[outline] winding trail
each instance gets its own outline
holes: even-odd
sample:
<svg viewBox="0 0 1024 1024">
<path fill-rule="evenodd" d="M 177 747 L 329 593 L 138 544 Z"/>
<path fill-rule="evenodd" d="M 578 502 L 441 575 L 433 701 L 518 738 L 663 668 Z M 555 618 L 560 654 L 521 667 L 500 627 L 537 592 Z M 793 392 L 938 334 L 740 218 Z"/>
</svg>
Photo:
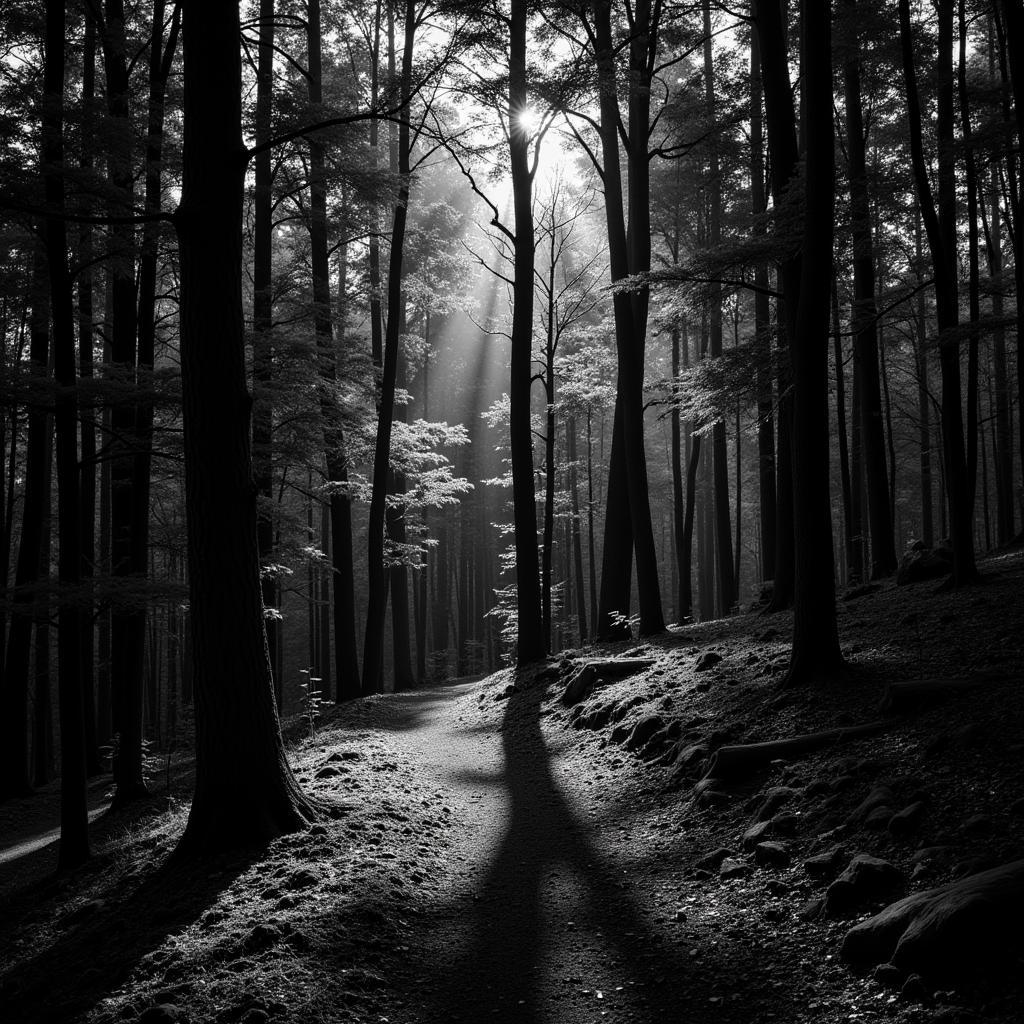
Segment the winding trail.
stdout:
<svg viewBox="0 0 1024 1024">
<path fill-rule="evenodd" d="M 610 760 L 605 752 L 598 762 L 581 750 L 578 733 L 546 726 L 541 686 L 519 692 L 497 705 L 491 691 L 483 704 L 474 699 L 481 691 L 470 683 L 394 696 L 390 728 L 402 731 L 401 744 L 426 781 L 435 785 L 452 810 L 454 843 L 447 877 L 441 880 L 441 898 L 415 926 L 416 938 L 406 974 L 394 980 L 396 1007 L 389 1021 L 512 1021 L 528 1024 L 572 1024 L 609 1019 L 643 1021 L 721 1019 L 744 1011 L 734 996 L 731 1003 L 705 986 L 706 973 L 686 969 L 694 936 L 676 909 L 673 874 L 643 836 L 633 836 L 627 826 L 631 809 L 613 798 L 595 773 Z M 742 968 L 743 952 L 729 972 Z"/>
</svg>

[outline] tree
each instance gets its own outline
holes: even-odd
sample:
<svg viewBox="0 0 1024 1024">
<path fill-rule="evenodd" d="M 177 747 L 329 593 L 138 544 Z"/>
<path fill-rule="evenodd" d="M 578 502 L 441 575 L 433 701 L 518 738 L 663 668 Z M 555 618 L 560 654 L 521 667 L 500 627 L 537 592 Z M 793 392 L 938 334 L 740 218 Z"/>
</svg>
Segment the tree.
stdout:
<svg viewBox="0 0 1024 1024">
<path fill-rule="evenodd" d="M 248 157 L 241 135 L 241 70 L 238 5 L 230 0 L 183 0 L 184 138 L 182 198 L 174 217 L 180 247 L 183 409 L 190 613 L 196 713 L 196 788 L 187 826 L 179 846 L 181 854 L 239 845 L 299 829 L 316 816 L 316 809 L 299 788 L 287 764 L 278 721 L 263 620 L 256 530 L 257 510 L 250 442 L 251 399 L 247 389 L 241 283 L 243 186 Z"/>
<path fill-rule="evenodd" d="M 799 541 L 795 547 L 793 647 L 786 681 L 790 685 L 805 683 L 818 676 L 833 674 L 843 665 L 836 623 L 835 588 L 829 484 L 827 381 L 829 305 L 833 242 L 835 193 L 830 4 L 804 0 L 801 5 L 801 69 L 803 85 L 802 123 L 805 142 L 805 200 L 800 291 L 792 350 L 794 396 L 792 441 L 794 532 Z"/>
</svg>

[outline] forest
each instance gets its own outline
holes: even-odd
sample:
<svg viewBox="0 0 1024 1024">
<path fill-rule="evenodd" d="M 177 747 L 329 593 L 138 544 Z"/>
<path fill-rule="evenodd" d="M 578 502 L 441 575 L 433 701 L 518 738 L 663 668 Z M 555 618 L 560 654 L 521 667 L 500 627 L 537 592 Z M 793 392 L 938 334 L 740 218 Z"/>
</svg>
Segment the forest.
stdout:
<svg viewBox="0 0 1024 1024">
<path fill-rule="evenodd" d="M 1024 911 L 1024 407 L 1024 0 L 606 0 L 536 3 L 525 0 L 7 0 L 0 12 L 0 912 L 0 1018 L 13 1021 L 551 1021 L 707 1019 L 1013 1021 L 1024 1011 L 1019 915 Z M 436 968 L 456 951 L 474 968 L 461 981 Z"/>
</svg>

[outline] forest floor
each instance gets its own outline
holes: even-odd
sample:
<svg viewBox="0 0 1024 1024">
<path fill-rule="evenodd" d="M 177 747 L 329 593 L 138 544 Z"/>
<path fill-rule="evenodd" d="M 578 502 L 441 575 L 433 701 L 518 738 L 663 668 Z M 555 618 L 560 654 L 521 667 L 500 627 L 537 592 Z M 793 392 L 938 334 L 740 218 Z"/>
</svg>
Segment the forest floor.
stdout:
<svg viewBox="0 0 1024 1024">
<path fill-rule="evenodd" d="M 572 652 L 535 670 L 373 698 L 327 712 L 311 736 L 292 745 L 292 763 L 305 788 L 337 807 L 336 816 L 245 855 L 181 867 L 165 863 L 188 813 L 185 801 L 166 795 L 130 817 L 103 815 L 93 824 L 95 859 L 72 876 L 54 877 L 52 845 L 0 861 L 0 1019 L 6 1024 L 45 1022 L 350 1022 L 354 1024 L 660 1022 L 1019 1022 L 1024 1016 L 1024 962 L 1019 944 L 978 966 L 907 979 L 903 972 L 854 970 L 839 957 L 849 927 L 897 897 L 1024 857 L 1024 558 L 1019 550 L 984 562 L 985 583 L 957 592 L 889 581 L 840 601 L 840 629 L 849 677 L 803 692 L 778 688 L 787 659 L 790 616 L 750 614 L 677 629 L 655 640 Z M 734 785 L 696 785 L 714 749 L 874 721 L 887 684 L 896 680 L 970 677 L 980 672 L 1007 676 L 885 718 L 886 729 L 771 765 Z M 574 709 L 559 701 L 567 681 L 587 657 L 628 654 L 653 660 L 641 674 L 599 687 Z M 856 853 L 882 858 L 895 872 L 854 906 L 822 906 L 831 879 Z M 0 807 L 0 851 L 47 830 L 20 805 Z"/>
</svg>

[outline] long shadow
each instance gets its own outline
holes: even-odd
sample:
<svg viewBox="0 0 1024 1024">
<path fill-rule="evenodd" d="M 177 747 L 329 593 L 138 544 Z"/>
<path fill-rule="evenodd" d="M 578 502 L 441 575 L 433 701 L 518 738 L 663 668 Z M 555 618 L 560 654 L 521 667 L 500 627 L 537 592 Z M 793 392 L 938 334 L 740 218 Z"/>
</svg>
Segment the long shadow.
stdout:
<svg viewBox="0 0 1024 1024">
<path fill-rule="evenodd" d="M 512 694 L 502 724 L 504 767 L 503 780 L 511 805 L 507 829 L 473 909 L 472 942 L 444 967 L 448 979 L 439 993 L 434 1020 L 459 1021 L 505 1020 L 526 1024 L 574 1019 L 583 1009 L 564 1001 L 593 979 L 598 968 L 614 983 L 632 987 L 631 1003 L 650 1021 L 687 1019 L 687 1008 L 703 998 L 702 1016 L 708 1005 L 706 984 L 688 979 L 678 957 L 648 923 L 631 895 L 622 888 L 622 878 L 601 863 L 602 857 L 553 776 L 540 724 L 541 686 Z M 573 879 L 573 895 L 582 892 L 586 906 L 580 908 L 581 919 L 571 922 L 544 922 L 544 884 L 556 867 Z M 599 933 L 604 949 L 617 955 L 618 967 L 596 966 L 598 952 L 589 946 L 590 937 Z M 621 1000 L 614 998 L 590 1004 L 588 1020 L 602 1009 L 621 1008 Z M 547 960 L 562 963 L 555 978 L 544 979 L 542 968 Z M 566 909 L 580 903 L 570 896 Z M 568 929 L 583 926 L 579 935 Z"/>
<path fill-rule="evenodd" d="M 191 925 L 264 851 L 258 848 L 241 855 L 210 859 L 186 865 L 165 861 L 133 891 L 115 903 L 90 904 L 62 920 L 57 938 L 34 956 L 12 968 L 8 956 L 0 954 L 0 1021 L 39 1024 L 70 1024 L 123 984 L 144 956 L 160 947 L 167 937 Z M 31 886 L 1 908 L 5 920 L 3 946 L 10 942 L 9 927 L 19 917 L 27 927 L 37 920 L 40 907 L 60 897 L 109 864 L 109 858 L 98 858 L 74 875 L 49 879 Z"/>
</svg>

